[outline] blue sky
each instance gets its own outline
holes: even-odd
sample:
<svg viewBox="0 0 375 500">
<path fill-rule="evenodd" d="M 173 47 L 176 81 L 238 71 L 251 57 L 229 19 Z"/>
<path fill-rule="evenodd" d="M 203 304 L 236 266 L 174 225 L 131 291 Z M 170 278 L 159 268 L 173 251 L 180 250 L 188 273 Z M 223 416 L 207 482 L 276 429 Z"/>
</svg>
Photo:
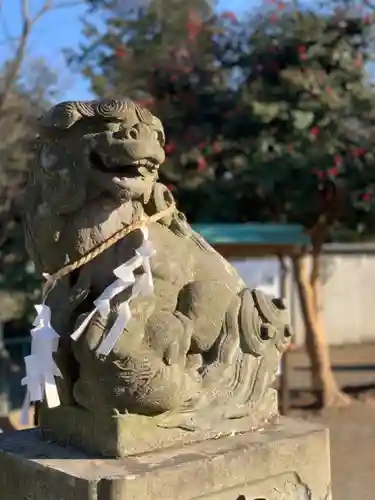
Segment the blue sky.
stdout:
<svg viewBox="0 0 375 500">
<path fill-rule="evenodd" d="M 82 6 L 59 9 L 44 16 L 35 27 L 30 39 L 29 50 L 30 57 L 43 57 L 58 74 L 62 75 L 60 83 L 65 89 L 58 97 L 62 99 L 87 99 L 91 96 L 88 82 L 79 74 L 72 73 L 66 66 L 61 52 L 62 48 L 76 48 L 82 39 L 81 32 L 80 18 L 85 12 L 86 7 Z M 10 54 L 11 48 L 8 43 L 4 43 L 7 31 L 15 37 L 20 31 L 20 0 L 3 0 L 1 11 L 0 36 L 0 65 Z M 219 0 L 219 8 L 231 10 L 238 13 L 257 3 L 253 0 Z M 31 14 L 43 5 L 43 0 L 29 0 Z M 57 0 L 59 4 L 65 0 Z"/>
</svg>

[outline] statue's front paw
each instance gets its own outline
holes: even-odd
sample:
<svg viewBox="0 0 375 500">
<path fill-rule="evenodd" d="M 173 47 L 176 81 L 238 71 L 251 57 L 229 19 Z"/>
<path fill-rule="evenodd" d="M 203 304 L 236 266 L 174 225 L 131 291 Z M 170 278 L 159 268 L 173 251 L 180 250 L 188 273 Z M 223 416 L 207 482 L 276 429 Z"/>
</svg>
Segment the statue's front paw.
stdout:
<svg viewBox="0 0 375 500">
<path fill-rule="evenodd" d="M 177 311 L 174 313 L 174 317 L 180 321 L 182 325 L 182 329 L 179 329 L 179 335 L 171 339 L 170 343 L 166 347 L 164 352 L 163 359 L 164 363 L 169 366 L 173 365 L 178 364 L 184 365 L 185 363 L 187 354 L 190 350 L 193 327 L 192 321 L 183 314 Z"/>
</svg>

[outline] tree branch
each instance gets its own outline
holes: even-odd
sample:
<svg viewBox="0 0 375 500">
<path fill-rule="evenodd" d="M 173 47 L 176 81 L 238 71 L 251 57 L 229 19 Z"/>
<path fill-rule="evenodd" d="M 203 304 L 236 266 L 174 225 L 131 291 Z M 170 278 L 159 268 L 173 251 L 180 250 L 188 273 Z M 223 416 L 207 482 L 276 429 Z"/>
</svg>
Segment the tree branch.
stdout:
<svg viewBox="0 0 375 500">
<path fill-rule="evenodd" d="M 371 1 L 370 3 L 370 0 L 363 0 L 365 5 L 370 8 L 374 10 L 375 10 L 375 3 L 374 5 Z"/>
<path fill-rule="evenodd" d="M 34 17 L 30 17 L 29 0 L 21 0 L 20 11 L 21 9 L 21 25 L 22 23 L 21 33 L 17 45 L 14 58 L 5 77 L 4 84 L 0 94 L 0 116 L 3 111 L 6 103 L 14 85 L 19 75 L 25 56 L 31 30 L 35 25 L 44 15 L 53 10 L 63 8 L 77 6 L 83 2 L 79 1 L 66 1 L 55 4 L 53 0 L 46 0 Z"/>
</svg>

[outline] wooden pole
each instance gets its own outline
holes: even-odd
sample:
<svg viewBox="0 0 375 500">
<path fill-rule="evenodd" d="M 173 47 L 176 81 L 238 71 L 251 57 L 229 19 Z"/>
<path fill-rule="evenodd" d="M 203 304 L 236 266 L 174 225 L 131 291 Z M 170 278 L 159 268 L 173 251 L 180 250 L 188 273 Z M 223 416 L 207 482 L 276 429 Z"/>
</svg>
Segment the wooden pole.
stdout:
<svg viewBox="0 0 375 500">
<path fill-rule="evenodd" d="M 288 350 L 282 355 L 281 366 L 281 373 L 279 377 L 279 390 L 280 398 L 279 405 L 281 414 L 286 415 L 290 408 L 290 398 L 289 375 Z M 284 301 L 286 297 L 286 283 L 288 275 L 288 267 L 285 262 L 285 256 L 281 254 L 278 257 L 280 265 L 280 288 L 279 295 Z"/>
</svg>

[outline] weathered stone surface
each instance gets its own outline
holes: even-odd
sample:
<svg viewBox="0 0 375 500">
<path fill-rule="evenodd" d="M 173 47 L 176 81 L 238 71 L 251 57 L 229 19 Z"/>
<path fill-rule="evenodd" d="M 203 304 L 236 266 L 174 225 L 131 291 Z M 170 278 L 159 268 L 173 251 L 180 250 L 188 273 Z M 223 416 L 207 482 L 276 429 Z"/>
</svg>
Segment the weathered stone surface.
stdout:
<svg viewBox="0 0 375 500">
<path fill-rule="evenodd" d="M 115 500 L 281 500 L 331 500 L 328 431 L 311 424 L 281 418 L 277 425 L 272 425 L 256 432 L 236 432 L 237 421 L 233 421 L 233 435 L 211 439 L 180 447 L 171 447 L 118 459 L 104 459 L 79 453 L 42 440 L 38 430 L 19 431 L 0 436 L 0 491 L 4 500 Z"/>
<path fill-rule="evenodd" d="M 204 500 L 292 500 L 311 500 L 311 490 L 308 485 L 302 482 L 298 474 L 290 472 L 285 473 L 273 476 L 267 479 L 246 484 L 225 490 L 225 491 L 203 496 L 198 498 Z"/>
</svg>

